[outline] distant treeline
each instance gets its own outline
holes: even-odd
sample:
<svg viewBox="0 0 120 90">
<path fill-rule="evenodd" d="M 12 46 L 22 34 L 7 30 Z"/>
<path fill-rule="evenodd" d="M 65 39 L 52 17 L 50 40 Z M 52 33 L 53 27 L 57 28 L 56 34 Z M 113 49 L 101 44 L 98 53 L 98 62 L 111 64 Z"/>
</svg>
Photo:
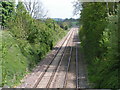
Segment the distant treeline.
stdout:
<svg viewBox="0 0 120 90">
<path fill-rule="evenodd" d="M 58 25 L 62 28 L 66 30 L 72 27 L 76 27 L 79 26 L 79 19 L 73 19 L 75 18 L 66 19 L 68 18 L 64 19 L 57 19 L 56 21 Z"/>
</svg>

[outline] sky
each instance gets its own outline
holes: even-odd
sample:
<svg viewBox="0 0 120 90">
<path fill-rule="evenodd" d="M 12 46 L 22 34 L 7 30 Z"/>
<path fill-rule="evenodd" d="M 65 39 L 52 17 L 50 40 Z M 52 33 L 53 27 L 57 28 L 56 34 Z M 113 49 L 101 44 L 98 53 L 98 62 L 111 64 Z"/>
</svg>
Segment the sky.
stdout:
<svg viewBox="0 0 120 90">
<path fill-rule="evenodd" d="M 73 2 L 78 0 L 37 0 L 41 2 L 42 2 L 43 5 L 46 11 L 48 11 L 47 17 L 54 18 L 63 18 L 61 19 L 70 18 L 79 18 L 79 15 L 75 16 L 74 14 L 73 16 L 73 9 L 74 11 Z M 16 2 L 21 1 L 25 1 L 23 0 L 16 0 Z"/>
<path fill-rule="evenodd" d="M 48 12 L 47 16 L 51 18 L 64 18 L 62 19 L 69 18 L 79 18 L 79 15 L 75 16 L 73 16 L 73 9 L 74 11 L 73 2 L 78 0 L 37 0 L 40 1 L 44 4 L 43 5 Z M 103 1 L 105 0 L 80 0 L 81 2 L 85 2 L 86 1 L 86 2 L 91 1 Z M 106 0 L 110 2 L 110 1 L 114 1 L 112 0 Z M 20 0 L 15 0 L 18 1 Z M 119 0 L 114 0 L 117 1 Z M 21 0 L 23 1 L 25 0 Z"/>
<path fill-rule="evenodd" d="M 48 15 L 47 16 L 51 18 L 64 18 L 62 19 L 69 18 L 78 18 L 79 16 L 80 15 L 76 16 L 73 16 L 73 9 L 74 11 L 73 2 L 76 0 L 41 0 L 41 1 L 43 4 L 46 10 L 47 8 L 48 12 Z"/>
</svg>

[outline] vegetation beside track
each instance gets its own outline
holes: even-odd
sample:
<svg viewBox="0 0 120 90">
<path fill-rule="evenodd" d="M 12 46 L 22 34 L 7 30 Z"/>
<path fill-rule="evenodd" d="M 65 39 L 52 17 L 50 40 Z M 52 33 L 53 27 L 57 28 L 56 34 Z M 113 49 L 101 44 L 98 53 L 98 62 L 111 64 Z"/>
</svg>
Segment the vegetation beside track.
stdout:
<svg viewBox="0 0 120 90">
<path fill-rule="evenodd" d="M 1 47 L 0 52 L 2 55 L 1 59 L 0 59 L 2 62 L 2 82 L 0 82 L 0 87 L 6 86 L 10 87 L 14 87 L 16 84 L 20 83 L 20 81 L 24 76 L 24 75 L 32 70 L 40 61 L 46 54 L 46 53 L 50 51 L 56 43 L 57 42 L 66 34 L 66 31 L 61 28 L 60 27 L 55 21 L 51 19 L 41 20 L 40 19 L 38 20 L 32 18 L 26 10 L 23 5 L 22 2 L 19 2 L 16 8 L 13 9 L 14 3 L 13 3 L 6 1 L 2 1 L 4 2 L 0 2 L 0 4 L 2 7 L 4 13 L 2 15 L 3 22 L 1 24 L 3 28 L 4 26 L 4 30 L 0 31 L 0 36 L 1 34 L 2 39 L 0 42 Z M 10 18 L 5 18 L 4 19 L 5 15 Z M 10 5 L 9 7 L 7 6 Z"/>
<path fill-rule="evenodd" d="M 88 65 L 88 75 L 90 87 L 95 88 L 120 88 L 120 81 L 119 83 L 120 78 L 119 74 L 120 66 L 120 54 L 119 45 L 120 39 L 119 41 L 120 31 L 119 27 L 120 9 L 120 4 L 118 3 L 101 3 L 95 2 L 97 3 L 83 3 L 82 6 L 80 22 L 81 24 L 79 35 L 80 37 L 82 47 L 84 51 L 86 61 Z M 107 7 L 105 6 L 108 5 Z"/>
</svg>

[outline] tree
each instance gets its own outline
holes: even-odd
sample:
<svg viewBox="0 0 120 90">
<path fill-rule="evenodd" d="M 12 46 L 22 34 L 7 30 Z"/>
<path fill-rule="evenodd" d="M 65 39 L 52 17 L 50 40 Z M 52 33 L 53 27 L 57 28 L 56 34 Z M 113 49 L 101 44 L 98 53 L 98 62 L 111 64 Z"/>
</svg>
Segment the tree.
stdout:
<svg viewBox="0 0 120 90">
<path fill-rule="evenodd" d="M 73 5 L 74 9 L 73 14 L 76 15 L 80 14 L 80 10 L 82 10 L 82 6 L 81 8 L 82 2 L 81 4 L 79 0 L 78 0 L 74 2 Z"/>
<path fill-rule="evenodd" d="M 27 11 L 24 6 L 22 2 L 19 2 L 17 6 L 16 7 L 15 15 L 13 15 L 13 18 L 8 21 L 10 22 L 7 22 L 7 28 L 10 29 L 11 32 L 13 33 L 14 37 L 18 38 L 21 39 L 19 38 L 23 39 L 27 39 L 30 32 L 31 31 L 27 28 L 31 26 L 30 24 L 33 22 L 32 19 L 32 18 Z"/>
<path fill-rule="evenodd" d="M 2 9 L 1 8 L 2 13 L 1 11 L 2 14 L 0 15 L 1 19 L 0 25 L 3 27 L 7 26 L 6 25 L 7 20 L 11 18 L 14 11 L 14 2 L 6 1 L 2 1 L 1 0 L 0 5 Z"/>
<path fill-rule="evenodd" d="M 27 10 L 33 18 L 38 19 L 43 18 L 47 16 L 48 11 L 45 11 L 44 7 L 43 6 L 42 2 L 41 2 L 38 0 L 24 0 L 24 4 Z"/>
</svg>

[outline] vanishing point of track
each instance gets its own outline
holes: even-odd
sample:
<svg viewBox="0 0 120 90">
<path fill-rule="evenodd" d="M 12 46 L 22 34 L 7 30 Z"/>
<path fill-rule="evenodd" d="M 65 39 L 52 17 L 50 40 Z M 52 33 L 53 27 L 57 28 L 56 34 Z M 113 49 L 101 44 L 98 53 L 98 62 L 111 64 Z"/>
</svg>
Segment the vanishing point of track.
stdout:
<svg viewBox="0 0 120 90">
<path fill-rule="evenodd" d="M 45 72 L 42 73 L 35 84 L 33 88 L 37 88 L 40 82 L 44 76 L 51 64 L 54 60 L 57 55 L 60 51 L 63 45 L 65 44 L 66 45 L 64 49 L 60 59 L 57 66 L 53 71 L 51 76 L 48 82 L 47 83 L 46 87 L 44 88 L 49 88 L 52 81 L 54 77 L 57 70 L 59 70 L 59 68 L 63 59 L 64 55 L 65 57 L 65 52 L 67 49 L 68 42 L 69 43 L 73 44 L 73 40 L 72 42 L 75 33 L 74 30 L 71 30 L 68 34 L 64 41 L 63 41 L 61 46 L 59 47 L 61 48 L 58 48 L 57 52 L 53 59 L 47 67 L 45 71 Z M 67 82 L 67 75 L 69 70 L 71 59 L 73 48 L 73 46 L 70 47 L 70 53 L 69 51 L 70 54 L 68 60 L 67 69 L 66 70 L 65 77 L 64 81 L 63 88 L 66 88 Z M 78 60 L 77 56 L 78 58 L 77 53 L 77 46 L 76 48 L 76 88 L 78 88 L 79 87 L 78 82 L 78 64 L 77 61 L 78 63 L 77 58 Z M 65 41 L 68 40 L 67 42 Z"/>
<path fill-rule="evenodd" d="M 30 75 L 32 76 L 28 78 L 26 84 L 25 82 L 25 86 L 23 83 L 22 89 L 24 86 L 24 88 L 28 87 L 27 88 L 58 88 L 81 88 L 80 84 L 82 80 L 83 76 L 80 76 L 81 72 L 79 74 L 79 59 L 80 59 L 78 55 L 79 55 L 78 42 L 78 29 L 76 28 L 72 28 L 60 43 L 59 45 L 55 51 L 54 55 L 52 56 L 51 61 L 49 58 L 47 59 L 48 63 L 44 62 L 43 64 L 40 64 L 39 69 L 38 67 L 37 71 Z M 34 78 L 34 80 L 32 80 L 33 78 Z M 36 77 L 36 80 L 35 78 L 34 77 Z M 32 82 L 27 82 L 30 81 Z M 82 81 L 84 82 L 84 80 Z M 72 86 L 71 84 L 72 82 Z M 84 86 L 86 85 L 82 85 Z M 36 73 L 37 72 L 39 73 Z"/>
<path fill-rule="evenodd" d="M 59 47 L 61 48 L 58 48 L 57 52 L 53 59 L 47 67 L 45 71 L 46 72 L 43 72 L 41 76 L 39 78 L 35 84 L 33 88 L 37 88 L 38 85 L 41 80 L 44 76 L 51 64 L 54 60 L 57 55 L 61 49 L 63 45 L 66 41 L 67 39 L 69 42 L 70 37 L 71 38 L 73 31 L 70 31 L 64 41 L 63 41 L 61 46 Z M 53 72 L 51 77 L 46 87 L 47 89 L 50 85 L 50 83 L 52 79 L 54 76 L 55 72 L 57 69 L 58 67 L 59 69 L 59 66 L 63 58 L 66 47 L 65 48 L 61 57 L 61 60 L 59 60 L 59 64 Z M 68 43 L 67 41 L 67 43 L 66 46 Z"/>
</svg>

